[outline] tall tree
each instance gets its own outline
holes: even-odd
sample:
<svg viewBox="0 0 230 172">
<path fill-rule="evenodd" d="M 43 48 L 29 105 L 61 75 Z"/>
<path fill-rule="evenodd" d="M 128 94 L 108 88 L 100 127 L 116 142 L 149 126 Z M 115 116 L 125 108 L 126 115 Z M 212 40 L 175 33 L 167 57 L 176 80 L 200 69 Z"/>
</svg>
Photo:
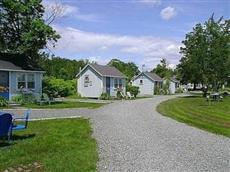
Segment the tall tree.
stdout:
<svg viewBox="0 0 230 172">
<path fill-rule="evenodd" d="M 124 74 L 125 74 L 126 78 L 127 76 L 128 81 L 130 81 L 134 75 L 135 76 L 139 72 L 138 68 L 135 63 L 131 62 L 126 63 L 121 61 L 121 60 L 116 59 L 112 59 L 108 64 L 108 65 L 116 67 L 116 68 Z"/>
<path fill-rule="evenodd" d="M 227 79 L 230 72 L 230 20 L 224 20 L 223 17 L 216 21 L 214 19 L 214 15 L 207 21 L 203 24 L 197 24 L 193 29 L 193 31 L 187 34 L 184 41 L 181 42 L 185 45 L 181 49 L 180 53 L 183 55 L 177 68 L 184 83 L 201 83 L 207 86 L 212 86 L 213 90 L 217 90 Z"/>
<path fill-rule="evenodd" d="M 156 68 L 155 68 L 150 72 L 153 72 L 157 74 L 158 75 L 163 78 L 168 77 L 172 77 L 173 73 L 173 70 L 168 67 L 168 63 L 166 59 L 164 58 L 163 57 L 160 61 L 160 64 L 157 65 Z"/>
<path fill-rule="evenodd" d="M 46 24 L 43 18 L 44 8 L 41 3 L 42 0 L 1 0 L 0 5 L 0 52 L 13 53 L 17 53 L 24 54 L 31 58 L 32 61 L 36 61 L 38 59 L 39 51 L 40 50 L 46 47 L 48 41 L 52 42 L 54 46 L 54 44 L 60 36 L 53 29 L 53 28 Z"/>
</svg>

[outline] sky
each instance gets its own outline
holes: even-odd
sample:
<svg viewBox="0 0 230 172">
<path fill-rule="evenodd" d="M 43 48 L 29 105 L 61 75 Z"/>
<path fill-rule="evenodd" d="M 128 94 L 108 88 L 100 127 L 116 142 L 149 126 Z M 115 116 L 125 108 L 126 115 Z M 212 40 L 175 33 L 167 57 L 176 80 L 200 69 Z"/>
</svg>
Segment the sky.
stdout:
<svg viewBox="0 0 230 172">
<path fill-rule="evenodd" d="M 54 48 L 49 47 L 49 51 L 55 55 L 65 58 L 74 59 L 87 59 L 91 61 L 95 61 L 99 64 L 107 64 L 111 59 L 116 58 L 126 62 L 134 62 L 140 67 L 145 64 L 147 71 L 153 68 L 160 63 L 160 58 L 166 58 L 171 68 L 175 67 L 178 63 L 181 57 L 179 50 L 182 45 L 181 42 L 185 38 L 185 34 L 191 31 L 195 24 L 199 23 L 203 23 L 214 13 L 214 17 L 217 19 L 222 16 L 226 19 L 230 19 L 230 0 L 44 0 L 43 3 L 46 9 L 46 14 L 49 14 L 49 10 L 56 4 L 62 9 L 55 21 L 51 25 L 61 36 Z"/>
</svg>

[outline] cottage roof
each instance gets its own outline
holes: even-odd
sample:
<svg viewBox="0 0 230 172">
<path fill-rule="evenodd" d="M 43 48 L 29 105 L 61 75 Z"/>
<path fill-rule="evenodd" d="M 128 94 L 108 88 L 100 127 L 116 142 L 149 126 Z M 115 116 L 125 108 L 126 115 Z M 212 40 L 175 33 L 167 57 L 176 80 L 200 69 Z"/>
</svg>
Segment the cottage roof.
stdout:
<svg viewBox="0 0 230 172">
<path fill-rule="evenodd" d="M 11 71 L 38 71 L 42 72 L 43 71 L 37 64 L 29 62 L 27 57 L 26 59 L 25 56 L 20 54 L 14 54 L 0 53 L 0 70 Z"/>
<path fill-rule="evenodd" d="M 76 77 L 78 77 L 81 72 L 89 66 L 95 70 L 99 75 L 104 76 L 112 77 L 125 78 L 125 76 L 116 68 L 111 66 L 105 65 L 91 64 L 89 64 L 78 73 Z"/>
<path fill-rule="evenodd" d="M 156 74 L 151 72 L 141 72 L 141 73 L 134 77 L 132 80 L 134 80 L 140 76 L 142 74 L 143 74 L 153 81 L 157 81 L 161 82 L 164 80 Z"/>
<path fill-rule="evenodd" d="M 163 81 L 163 79 L 156 74 L 151 72 L 144 72 L 145 76 L 146 75 L 154 81 Z"/>
</svg>

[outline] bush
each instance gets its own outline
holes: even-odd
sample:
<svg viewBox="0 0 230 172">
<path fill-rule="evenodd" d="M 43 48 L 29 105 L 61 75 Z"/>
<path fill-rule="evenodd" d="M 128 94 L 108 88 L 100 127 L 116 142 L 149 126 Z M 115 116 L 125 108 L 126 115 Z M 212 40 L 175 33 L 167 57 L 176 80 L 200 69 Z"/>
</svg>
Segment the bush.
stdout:
<svg viewBox="0 0 230 172">
<path fill-rule="evenodd" d="M 175 92 L 176 93 L 183 93 L 183 91 L 184 93 L 183 88 L 177 88 Z"/>
<path fill-rule="evenodd" d="M 8 105 L 8 101 L 3 97 L 0 96 L 0 107 L 4 107 Z"/>
<path fill-rule="evenodd" d="M 35 95 L 34 97 L 33 93 L 21 93 L 17 95 L 13 97 L 12 96 L 12 101 L 16 103 L 24 105 L 22 104 L 33 103 L 34 103 L 35 99 Z"/>
<path fill-rule="evenodd" d="M 126 91 L 132 93 L 130 94 L 134 95 L 135 98 L 139 92 L 139 87 L 130 85 L 127 85 L 126 87 Z"/>
<path fill-rule="evenodd" d="M 159 86 L 155 86 L 154 89 L 154 95 L 160 95 L 161 93 L 161 88 Z"/>
<path fill-rule="evenodd" d="M 69 96 L 74 94 L 76 89 L 76 81 L 74 80 L 69 80 L 57 79 L 54 77 L 44 77 L 43 82 L 43 92 L 47 94 L 48 95 L 52 98 L 60 96 L 63 97 Z"/>
<path fill-rule="evenodd" d="M 107 93 L 102 93 L 100 97 L 101 100 L 109 100 L 110 99 L 110 95 Z"/>
<path fill-rule="evenodd" d="M 169 88 L 170 82 L 167 78 L 166 80 L 163 84 L 162 90 L 163 88 L 163 94 L 166 95 L 170 94 Z"/>
</svg>

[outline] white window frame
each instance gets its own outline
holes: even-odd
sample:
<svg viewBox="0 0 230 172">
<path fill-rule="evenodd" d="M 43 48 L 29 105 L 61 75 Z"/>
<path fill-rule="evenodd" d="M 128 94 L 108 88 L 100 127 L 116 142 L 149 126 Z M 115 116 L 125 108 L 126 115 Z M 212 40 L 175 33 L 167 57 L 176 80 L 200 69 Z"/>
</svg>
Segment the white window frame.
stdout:
<svg viewBox="0 0 230 172">
<path fill-rule="evenodd" d="M 17 91 L 22 90 L 19 88 L 18 87 L 18 81 L 19 83 L 18 79 L 19 75 L 23 75 L 24 74 L 25 76 L 25 88 L 22 88 L 28 90 L 32 90 L 32 91 L 36 90 L 36 82 L 35 73 L 20 73 L 16 73 L 16 87 Z M 34 76 L 34 88 L 28 88 L 28 75 L 31 74 Z"/>
</svg>

